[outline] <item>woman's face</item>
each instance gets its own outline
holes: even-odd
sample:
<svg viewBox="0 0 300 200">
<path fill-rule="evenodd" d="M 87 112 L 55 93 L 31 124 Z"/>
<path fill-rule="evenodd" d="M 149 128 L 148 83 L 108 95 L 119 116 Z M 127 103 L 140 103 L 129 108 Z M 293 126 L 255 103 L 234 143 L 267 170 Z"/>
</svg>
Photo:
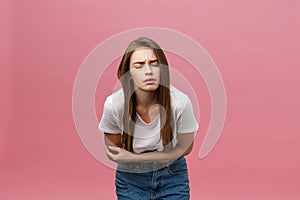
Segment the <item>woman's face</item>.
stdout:
<svg viewBox="0 0 300 200">
<path fill-rule="evenodd" d="M 144 91 L 154 91 L 159 87 L 160 79 L 160 67 L 158 61 L 158 59 L 153 50 L 153 49 L 144 47 L 146 48 L 139 48 L 132 53 L 130 60 L 130 73 L 136 88 L 140 89 Z"/>
</svg>

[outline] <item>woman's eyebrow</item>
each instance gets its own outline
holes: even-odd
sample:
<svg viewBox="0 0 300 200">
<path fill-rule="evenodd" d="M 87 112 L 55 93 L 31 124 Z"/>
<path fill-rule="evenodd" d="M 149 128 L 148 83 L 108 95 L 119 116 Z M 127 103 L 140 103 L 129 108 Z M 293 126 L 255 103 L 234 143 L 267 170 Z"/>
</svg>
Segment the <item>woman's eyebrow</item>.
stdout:
<svg viewBox="0 0 300 200">
<path fill-rule="evenodd" d="M 157 59 L 153 59 L 149 61 L 152 63 L 153 62 L 157 62 L 159 60 Z"/>
<path fill-rule="evenodd" d="M 137 61 L 133 62 L 133 64 L 144 64 L 146 62 L 144 61 Z"/>
<path fill-rule="evenodd" d="M 133 64 L 143 64 L 147 61 L 143 60 L 145 61 L 134 61 Z M 155 58 L 156 59 L 153 59 L 149 61 L 150 63 L 155 62 L 157 62 L 159 60 Z"/>
</svg>

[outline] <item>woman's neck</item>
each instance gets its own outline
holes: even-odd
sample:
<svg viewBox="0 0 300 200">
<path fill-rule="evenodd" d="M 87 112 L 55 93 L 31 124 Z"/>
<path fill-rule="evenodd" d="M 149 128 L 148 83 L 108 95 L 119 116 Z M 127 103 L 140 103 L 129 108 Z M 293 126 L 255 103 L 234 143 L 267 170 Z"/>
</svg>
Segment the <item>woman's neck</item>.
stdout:
<svg viewBox="0 0 300 200">
<path fill-rule="evenodd" d="M 136 111 L 146 123 L 149 123 L 154 120 L 159 113 L 159 106 L 157 98 L 157 93 L 155 92 L 144 91 L 140 90 L 137 90 L 135 91 L 136 95 L 136 100 L 137 102 L 136 107 Z"/>
<path fill-rule="evenodd" d="M 138 89 L 135 92 L 136 96 L 137 106 L 139 107 L 148 108 L 152 106 L 153 105 L 158 103 L 157 100 L 157 96 L 155 91 L 151 92 L 149 91 L 145 91 Z"/>
</svg>

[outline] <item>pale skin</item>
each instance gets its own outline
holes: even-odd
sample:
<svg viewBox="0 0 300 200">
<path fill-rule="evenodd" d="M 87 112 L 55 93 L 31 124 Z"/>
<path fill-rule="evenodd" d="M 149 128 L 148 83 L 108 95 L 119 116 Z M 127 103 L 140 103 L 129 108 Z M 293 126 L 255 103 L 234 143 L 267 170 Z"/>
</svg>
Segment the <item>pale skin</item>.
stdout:
<svg viewBox="0 0 300 200">
<path fill-rule="evenodd" d="M 159 86 L 160 68 L 158 64 L 158 60 L 153 50 L 149 48 L 139 48 L 132 53 L 130 60 L 130 73 L 136 88 L 135 92 L 137 99 L 137 103 L 136 108 L 137 112 L 145 122 L 150 123 L 159 113 L 159 105 L 158 107 L 155 91 Z M 121 137 L 121 133 L 111 134 L 105 133 L 105 147 L 106 153 L 109 159 L 118 163 L 127 162 L 165 162 L 187 155 L 191 152 L 193 146 L 194 134 L 192 131 L 191 133 L 177 134 L 178 143 L 176 147 L 168 151 L 164 151 L 160 152 L 156 151 L 141 153 L 138 154 L 130 152 L 122 148 Z"/>
</svg>

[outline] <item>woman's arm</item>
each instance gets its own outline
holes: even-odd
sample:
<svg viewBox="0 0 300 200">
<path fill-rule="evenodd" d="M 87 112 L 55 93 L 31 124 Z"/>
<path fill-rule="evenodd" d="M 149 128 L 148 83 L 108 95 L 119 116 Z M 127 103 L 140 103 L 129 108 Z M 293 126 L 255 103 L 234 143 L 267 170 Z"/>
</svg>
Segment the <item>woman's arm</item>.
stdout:
<svg viewBox="0 0 300 200">
<path fill-rule="evenodd" d="M 168 151 L 164 151 L 160 152 L 156 151 L 143 153 L 135 154 L 115 146 L 110 146 L 106 149 L 107 155 L 112 161 L 119 162 L 166 162 L 171 160 L 176 159 L 182 156 L 188 155 L 191 151 L 193 146 L 194 135 L 193 131 L 192 133 L 177 134 L 178 136 L 178 143 L 176 147 Z"/>
<path fill-rule="evenodd" d="M 121 134 L 120 134 L 104 133 L 104 137 L 105 145 L 108 146 L 114 146 L 122 148 L 121 138 Z"/>
</svg>

